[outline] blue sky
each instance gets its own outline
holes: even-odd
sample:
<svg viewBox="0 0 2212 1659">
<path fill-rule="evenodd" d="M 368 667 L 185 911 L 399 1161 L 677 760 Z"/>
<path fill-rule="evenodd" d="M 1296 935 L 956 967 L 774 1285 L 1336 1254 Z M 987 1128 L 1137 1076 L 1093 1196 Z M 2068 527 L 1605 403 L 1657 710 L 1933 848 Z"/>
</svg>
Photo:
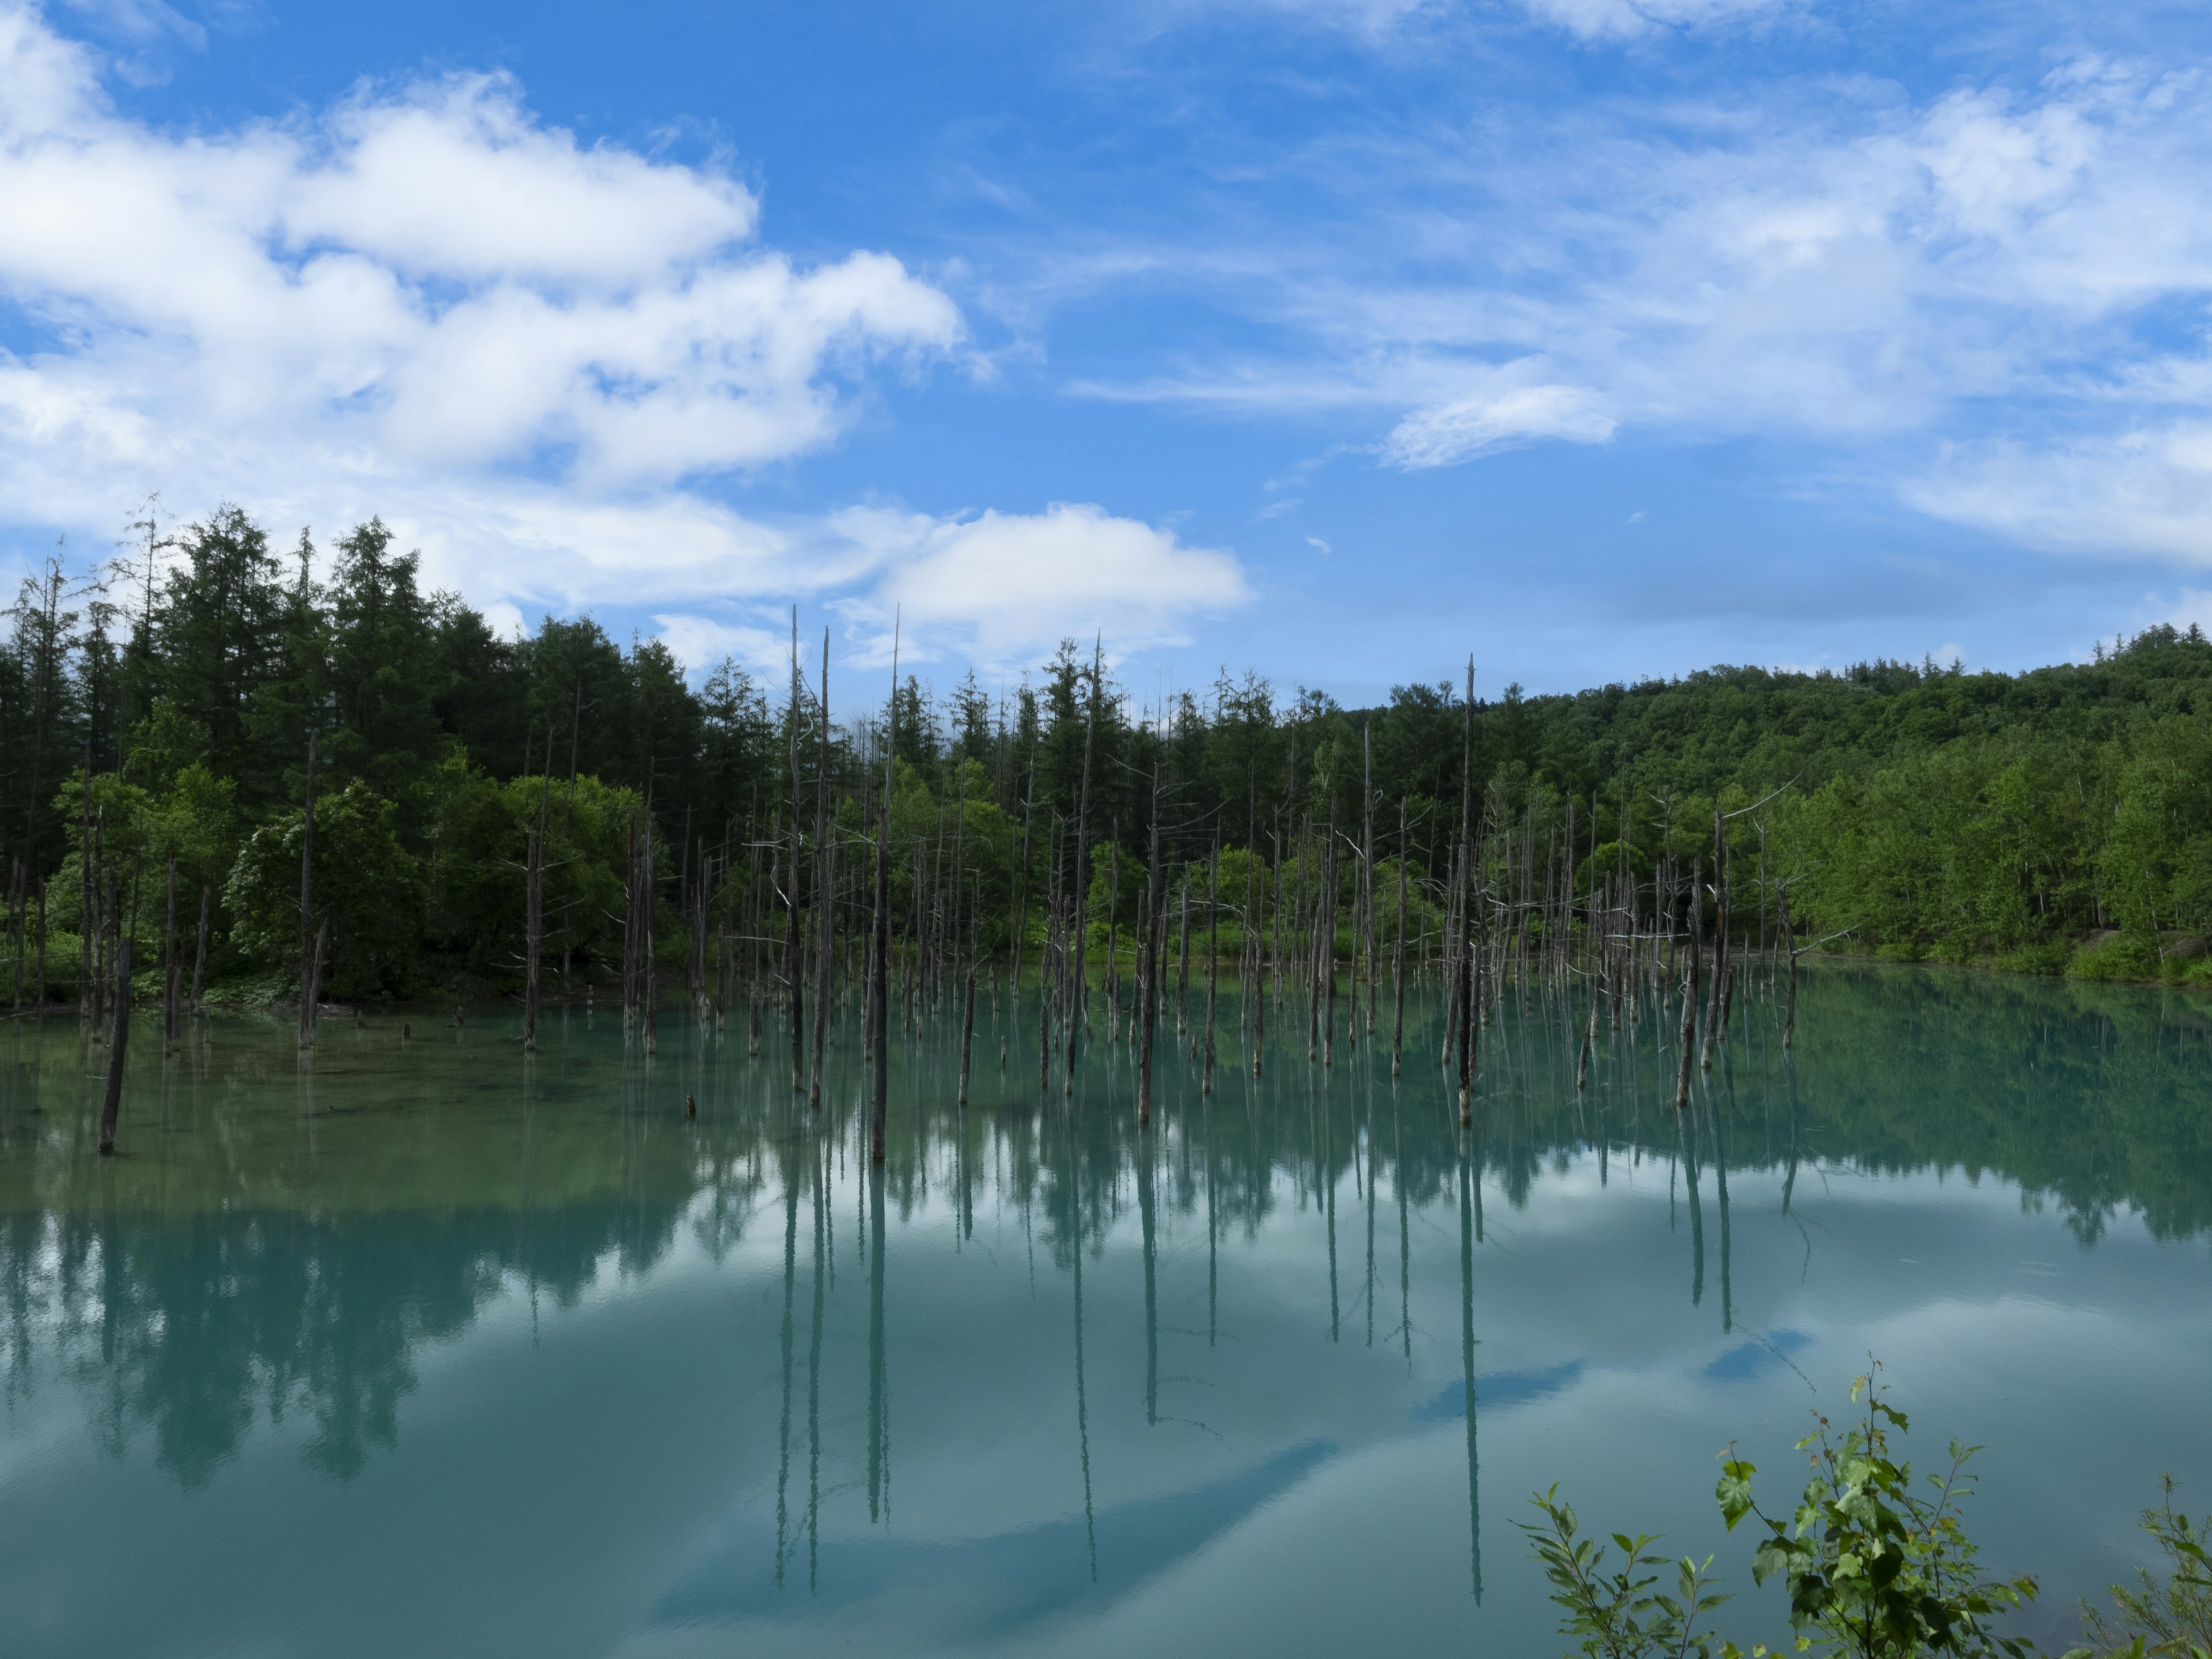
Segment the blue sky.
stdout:
<svg viewBox="0 0 2212 1659">
<path fill-rule="evenodd" d="M 236 499 L 286 542 L 380 512 L 448 582 L 509 623 L 581 608 L 708 657 L 771 660 L 792 602 L 852 667 L 879 661 L 894 611 L 926 672 L 1013 675 L 1066 635 L 1102 631 L 1138 696 L 1249 667 L 1357 702 L 1476 656 L 1480 686 L 1556 690 L 1732 660 L 1809 665 L 1929 653 L 2005 668 L 2081 655 L 2116 631 L 2212 616 L 2211 84 L 2202 9 L 1693 0 L 1151 0 L 1075 8 L 975 4 L 320 6 L 128 0 L 25 8 L 0 0 L 0 542 L 15 558 L 108 547 L 150 490 L 181 518 Z"/>
</svg>

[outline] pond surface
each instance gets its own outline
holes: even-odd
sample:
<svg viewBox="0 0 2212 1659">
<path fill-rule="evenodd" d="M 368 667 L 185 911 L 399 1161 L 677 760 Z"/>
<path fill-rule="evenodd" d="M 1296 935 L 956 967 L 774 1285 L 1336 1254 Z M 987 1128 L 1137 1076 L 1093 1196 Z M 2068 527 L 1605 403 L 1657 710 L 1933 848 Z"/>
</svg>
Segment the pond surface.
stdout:
<svg viewBox="0 0 2212 1659">
<path fill-rule="evenodd" d="M 1792 1443 L 1878 1354 L 1929 1459 L 1952 1437 L 1987 1444 L 1974 1522 L 1990 1567 L 2042 1575 L 2039 1637 L 2070 1634 L 2073 1601 L 2140 1559 L 2133 1517 L 2170 1469 L 2195 1507 L 2212 1494 L 2212 1058 L 2202 1007 L 2163 994 L 1895 969 L 1808 972 L 1790 1063 L 1759 984 L 1691 1112 L 1676 1115 L 1662 1018 L 1601 1030 L 1586 1093 L 1573 1087 L 1582 1002 L 1516 994 L 1486 1037 L 1477 1126 L 1460 1131 L 1430 1005 L 1411 1009 L 1404 1078 L 1368 1038 L 1310 1065 L 1301 1008 L 1279 1017 L 1256 1083 L 1229 1012 L 1216 1092 L 1164 1042 L 1155 1124 L 1138 1131 L 1127 1046 L 1096 1042 L 1072 1099 L 1036 1087 L 1036 1012 L 980 1012 L 973 1103 L 956 1108 L 951 1022 L 896 1037 L 887 1180 L 866 1178 L 858 1043 L 848 1024 L 819 1113 L 793 1097 L 773 1021 L 760 1059 L 669 1018 L 648 1060 L 607 1013 L 556 1015 L 527 1070 L 512 1020 L 332 1020 L 304 1066 L 282 1021 L 217 1018 L 187 1060 L 166 1064 L 141 1023 L 116 1159 L 90 1152 L 104 1054 L 66 1019 L 0 1033 L 0 1646 L 9 1655 L 524 1655 L 1559 1653 L 1553 1613 L 1515 1522 L 1555 1481 L 1594 1527 L 1651 1530 L 1729 1570 L 1731 1630 L 1772 1640 L 1782 1622 L 1712 1509 L 1717 1453 L 1735 1441 L 1782 1509 L 1803 1478 Z"/>
</svg>

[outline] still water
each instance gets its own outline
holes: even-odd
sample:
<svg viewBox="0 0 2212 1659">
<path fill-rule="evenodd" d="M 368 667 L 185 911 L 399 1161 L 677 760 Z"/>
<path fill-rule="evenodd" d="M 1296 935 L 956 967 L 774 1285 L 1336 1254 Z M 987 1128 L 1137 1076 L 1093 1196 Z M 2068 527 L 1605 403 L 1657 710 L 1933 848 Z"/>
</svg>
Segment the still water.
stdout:
<svg viewBox="0 0 2212 1659">
<path fill-rule="evenodd" d="M 1771 1639 L 1781 1620 L 1713 1514 L 1715 1454 L 1735 1441 L 1778 1507 L 1802 1479 L 1792 1443 L 1876 1353 L 1932 1457 L 1948 1437 L 1987 1443 L 1975 1518 L 1989 1566 L 2042 1575 L 2037 1635 L 2063 1640 L 2075 1601 L 2140 1558 L 2132 1519 L 2170 1469 L 2198 1505 L 2212 1492 L 2212 1059 L 2203 1006 L 2164 994 L 1893 969 L 1808 973 L 1790 1063 L 1757 987 L 1692 1110 L 1676 1115 L 1660 1018 L 1601 1030 L 1585 1094 L 1572 1084 L 1581 1006 L 1516 995 L 1486 1036 L 1478 1123 L 1465 1133 L 1436 1060 L 1435 1009 L 1413 1007 L 1401 1080 L 1364 1033 L 1325 1070 L 1306 1060 L 1303 1009 L 1277 1018 L 1257 1082 L 1227 1014 L 1217 1091 L 1166 1042 L 1154 1126 L 1138 1131 L 1127 1046 L 1097 1042 L 1072 1099 L 1037 1088 L 1035 1011 L 980 1014 L 973 1101 L 957 1109 L 951 1023 L 896 1038 L 887 1178 L 866 1178 L 857 1041 L 842 1032 L 821 1112 L 791 1094 L 788 1062 L 668 1023 L 649 1061 L 608 1014 L 556 1016 L 531 1067 L 513 1022 L 332 1021 L 306 1064 L 281 1022 L 218 1018 L 187 1060 L 166 1064 L 141 1026 L 116 1159 L 91 1155 L 104 1054 L 66 1020 L 0 1034 L 0 1647 L 9 1655 L 524 1655 L 1558 1653 L 1553 1612 L 1514 1521 L 1554 1481 L 1596 1527 L 1651 1529 L 1729 1569 L 1731 1631 Z"/>
</svg>

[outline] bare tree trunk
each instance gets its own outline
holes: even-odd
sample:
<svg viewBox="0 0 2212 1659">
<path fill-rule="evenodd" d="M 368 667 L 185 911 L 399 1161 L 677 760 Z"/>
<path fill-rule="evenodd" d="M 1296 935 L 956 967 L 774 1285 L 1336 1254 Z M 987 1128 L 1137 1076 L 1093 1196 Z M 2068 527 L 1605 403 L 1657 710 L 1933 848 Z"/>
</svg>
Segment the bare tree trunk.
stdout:
<svg viewBox="0 0 2212 1659">
<path fill-rule="evenodd" d="M 805 1089 L 805 999 L 800 919 L 802 851 L 800 805 L 799 727 L 801 714 L 801 685 L 797 653 L 796 606 L 792 611 L 791 665 L 788 756 L 791 792 L 788 884 L 787 896 L 786 973 L 790 1023 L 791 1088 L 795 1094 Z"/>
<path fill-rule="evenodd" d="M 1464 720 L 1462 830 L 1465 917 L 1462 926 L 1462 966 L 1455 989 L 1459 1008 L 1458 1077 L 1460 1118 L 1462 1126 L 1471 1125 L 1473 1100 L 1476 1075 L 1476 1024 L 1479 1015 L 1477 982 L 1480 969 L 1477 914 L 1480 905 L 1480 879 L 1476 868 L 1477 838 L 1475 833 L 1474 763 L 1474 705 L 1473 695 L 1473 659 L 1468 665 Z"/>
<path fill-rule="evenodd" d="M 1379 929 L 1375 908 L 1374 876 L 1374 832 L 1370 726 L 1363 728 L 1363 838 L 1361 854 L 1360 919 L 1364 924 L 1367 981 L 1366 1034 L 1370 1040 L 1375 1036 L 1377 998 Z"/>
<path fill-rule="evenodd" d="M 821 732 L 817 774 L 816 828 L 816 860 L 818 939 L 817 942 L 817 978 L 808 1103 L 810 1110 L 820 1109 L 834 981 L 834 866 L 830 848 L 830 740 L 829 690 L 830 630 L 825 627 L 823 645 L 820 706 Z"/>
<path fill-rule="evenodd" d="M 102 1157 L 113 1155 L 118 1119 L 130 1023 L 131 941 L 126 934 L 118 950 L 118 979 L 115 1014 L 97 1151 Z"/>
<path fill-rule="evenodd" d="M 965 979 L 957 1103 L 963 1107 L 968 1104 L 976 995 L 977 965 L 971 954 Z"/>
<path fill-rule="evenodd" d="M 1602 986 L 1593 980 L 1590 1012 L 1583 1036 L 1577 1076 L 1577 1088 L 1578 1092 L 1585 1089 L 1590 1052 L 1595 1036 L 1604 998 Z"/>
<path fill-rule="evenodd" d="M 1186 854 L 1180 866 L 1182 873 L 1179 909 L 1180 942 L 1178 964 L 1176 1033 L 1179 1041 L 1188 1035 L 1188 1006 L 1190 934 L 1189 904 L 1191 878 Z"/>
<path fill-rule="evenodd" d="M 178 958 L 178 940 L 176 927 L 176 857 L 173 852 L 167 858 L 164 960 L 165 979 L 164 1014 L 164 1057 L 176 1054 L 180 1046 L 180 1011 L 179 1007 L 181 965 Z"/>
<path fill-rule="evenodd" d="M 1717 804 L 1715 811 L 1717 923 L 1714 971 L 1700 1063 L 1703 1071 L 1711 1068 L 1716 1045 L 1723 1039 L 1729 967 L 1729 898 L 1724 821 Z"/>
<path fill-rule="evenodd" d="M 635 1030 L 639 1000 L 639 869 L 637 820 L 634 811 L 629 820 L 622 986 L 624 1039 Z"/>
<path fill-rule="evenodd" d="M 211 883 L 204 883 L 201 896 L 197 948 L 191 988 L 190 1006 L 192 1013 L 197 1016 L 201 1010 L 210 933 L 212 890 Z"/>
<path fill-rule="evenodd" d="M 523 1045 L 525 1054 L 535 1054 L 537 1047 L 536 1034 L 541 984 L 542 939 L 542 884 L 544 845 L 542 823 L 526 831 L 525 944 L 525 981 Z"/>
<path fill-rule="evenodd" d="M 310 951 L 307 975 L 310 1006 L 319 1006 L 320 993 L 330 931 L 330 918 L 326 913 L 320 920 Z M 312 1046 L 313 1036 L 311 1027 L 307 1046 Z M 457 1025 L 461 1022 L 457 1012 Z"/>
<path fill-rule="evenodd" d="M 1139 1056 L 1139 1127 L 1150 1124 L 1157 1011 L 1157 988 L 1161 979 L 1160 947 L 1164 937 L 1165 896 L 1162 883 L 1159 827 L 1160 805 L 1160 775 L 1157 762 L 1154 769 L 1149 855 L 1135 1000 Z"/>
<path fill-rule="evenodd" d="M 1088 995 L 1085 959 L 1087 929 L 1088 799 L 1098 704 L 1102 697 L 1103 635 L 1095 640 L 1091 695 L 1087 715 L 1083 767 L 1080 780 L 1073 864 L 1074 890 L 1072 897 L 1072 928 L 1066 1063 L 1064 1092 L 1072 1096 L 1080 1038 L 1088 1025 Z"/>
<path fill-rule="evenodd" d="M 657 891 L 655 828 L 649 788 L 645 806 L 639 917 L 641 988 L 646 1054 L 656 1053 L 658 987 L 654 913 Z"/>
<path fill-rule="evenodd" d="M 1697 1013 L 1702 949 L 1698 936 L 1701 924 L 1702 869 L 1700 860 L 1694 862 L 1687 919 L 1688 936 L 1680 1033 L 1680 1068 L 1675 1106 L 1678 1110 L 1686 1107 L 1697 1044 Z"/>
<path fill-rule="evenodd" d="M 871 1162 L 878 1166 L 884 1162 L 888 1091 L 888 1013 L 890 907 L 889 871 L 896 739 L 896 715 L 897 685 L 897 640 L 896 622 L 890 699 L 887 707 L 884 786 L 878 836 L 875 885 L 876 934 L 872 972 L 874 988 L 872 1017 L 874 1023 L 872 1098 Z"/>
<path fill-rule="evenodd" d="M 315 1039 L 318 986 L 314 982 L 317 966 L 309 960 L 314 947 L 315 921 L 313 907 L 313 848 L 314 818 L 314 778 L 319 734 L 310 732 L 307 759 L 301 852 L 301 999 L 299 1025 L 299 1046 L 303 1048 L 312 1046 Z"/>
<path fill-rule="evenodd" d="M 1391 1069 L 1393 1079 L 1401 1075 L 1404 1030 L 1405 989 L 1405 943 L 1407 918 L 1408 811 L 1407 799 L 1401 795 L 1396 937 L 1394 946 L 1394 1023 Z"/>
<path fill-rule="evenodd" d="M 1777 896 L 1779 908 L 1778 924 L 1788 956 L 1788 983 L 1782 1046 L 1786 1050 L 1793 1047 L 1795 1015 L 1797 985 L 1797 946 L 1788 907 L 1786 879 L 1778 884 Z"/>
<path fill-rule="evenodd" d="M 1217 833 L 1209 866 L 1209 888 L 1207 905 L 1210 931 L 1207 964 L 1207 982 L 1201 1093 L 1211 1094 L 1212 1087 L 1212 1077 L 1216 1059 L 1216 1018 L 1219 957 L 1218 945 L 1218 886 L 1219 840 Z"/>
</svg>

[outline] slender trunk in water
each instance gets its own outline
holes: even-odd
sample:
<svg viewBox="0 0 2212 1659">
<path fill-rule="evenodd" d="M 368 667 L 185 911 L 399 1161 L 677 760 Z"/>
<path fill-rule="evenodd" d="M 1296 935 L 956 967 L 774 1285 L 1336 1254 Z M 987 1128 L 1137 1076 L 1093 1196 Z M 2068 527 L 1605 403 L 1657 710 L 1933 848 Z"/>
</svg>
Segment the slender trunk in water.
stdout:
<svg viewBox="0 0 2212 1659">
<path fill-rule="evenodd" d="M 118 966 L 115 1018 L 100 1130 L 98 1151 L 101 1156 L 112 1156 L 118 1118 L 130 1020 L 131 942 L 127 935 L 122 939 L 117 954 Z"/>
<path fill-rule="evenodd" d="M 1394 946 L 1394 1023 L 1391 1070 L 1392 1077 L 1400 1076 L 1404 1028 L 1405 987 L 1405 939 L 1407 921 L 1407 802 L 1401 795 L 1396 936 Z"/>
<path fill-rule="evenodd" d="M 312 874 L 314 818 L 314 775 L 317 756 L 318 735 L 311 731 L 307 767 L 306 799 L 303 823 L 300 906 L 301 923 L 301 999 L 299 1025 L 299 1046 L 303 1048 L 312 1046 L 315 1038 L 318 988 L 310 958 L 313 945 L 315 923 L 313 912 Z"/>
<path fill-rule="evenodd" d="M 823 647 L 820 712 L 821 734 L 817 774 L 816 828 L 817 902 L 817 978 L 808 1104 L 811 1109 L 818 1109 L 821 1103 L 833 983 L 834 919 L 833 887 L 835 874 L 830 848 L 830 739 L 828 684 L 830 635 L 825 628 Z"/>
<path fill-rule="evenodd" d="M 1785 881 L 1777 886 L 1779 908 L 1778 923 L 1788 955 L 1788 986 L 1782 1044 L 1785 1051 L 1793 1046 L 1797 981 L 1797 949 L 1787 902 L 1787 884 Z"/>
<path fill-rule="evenodd" d="M 173 1055 L 180 1048 L 180 1013 L 181 965 L 179 960 L 176 921 L 176 857 L 173 852 L 167 860 L 164 957 L 164 1056 Z"/>
<path fill-rule="evenodd" d="M 1468 667 L 1463 752 L 1462 858 L 1465 912 L 1461 943 L 1462 965 L 1455 990 L 1459 1010 L 1458 1077 L 1460 1118 L 1462 1126 L 1471 1124 L 1476 1063 L 1477 979 L 1480 971 L 1477 915 L 1480 883 L 1476 870 L 1476 837 L 1474 825 L 1473 659 Z"/>
<path fill-rule="evenodd" d="M 1218 965 L 1218 883 L 1219 843 L 1217 836 L 1209 866 L 1208 911 L 1210 931 L 1208 951 L 1206 1001 L 1201 1093 L 1211 1094 L 1216 1055 L 1216 1017 Z"/>
<path fill-rule="evenodd" d="M 799 734 L 801 687 L 797 653 L 796 605 L 792 611 L 791 672 L 788 757 L 791 791 L 788 885 L 787 894 L 786 975 L 790 1019 L 791 1087 L 794 1094 L 805 1089 L 805 999 L 799 912 L 801 895 L 801 849 Z"/>
<path fill-rule="evenodd" d="M 1701 945 L 1698 936 L 1701 926 L 1702 865 L 1700 860 L 1694 863 L 1687 920 L 1688 935 L 1680 1034 L 1680 1066 L 1675 1106 L 1678 1110 L 1686 1106 L 1697 1042 L 1697 1009 L 1701 961 Z"/>
<path fill-rule="evenodd" d="M 1729 900 L 1724 821 L 1717 805 L 1715 814 L 1717 921 L 1716 927 L 1715 964 L 1700 1063 L 1701 1069 L 1711 1071 L 1717 1043 L 1723 1039 L 1726 1006 L 1725 1001 L 1729 965 Z"/>
<path fill-rule="evenodd" d="M 872 1016 L 874 1022 L 872 1091 L 871 1159 L 876 1166 L 884 1162 L 888 1089 L 888 1024 L 890 930 L 890 921 L 889 865 L 891 824 L 890 809 L 894 777 L 897 676 L 896 627 L 895 632 L 890 700 L 887 705 L 884 786 L 878 830 L 875 894 L 875 958 L 872 967 L 873 987 Z"/>
<path fill-rule="evenodd" d="M 201 1008 L 210 932 L 212 891 L 211 884 L 204 883 L 201 896 L 197 950 L 191 987 L 190 1006 L 192 1012 L 197 1015 Z"/>
<path fill-rule="evenodd" d="M 1073 933 L 1069 978 L 1068 1035 L 1064 1093 L 1072 1095 L 1080 1037 L 1088 1024 L 1088 995 L 1085 960 L 1087 928 L 1087 811 L 1092 754 L 1098 705 L 1102 696 L 1103 635 L 1095 641 L 1091 695 L 1086 720 L 1084 760 L 1079 787 L 1074 854 L 1074 887 L 1070 908 Z"/>
</svg>

